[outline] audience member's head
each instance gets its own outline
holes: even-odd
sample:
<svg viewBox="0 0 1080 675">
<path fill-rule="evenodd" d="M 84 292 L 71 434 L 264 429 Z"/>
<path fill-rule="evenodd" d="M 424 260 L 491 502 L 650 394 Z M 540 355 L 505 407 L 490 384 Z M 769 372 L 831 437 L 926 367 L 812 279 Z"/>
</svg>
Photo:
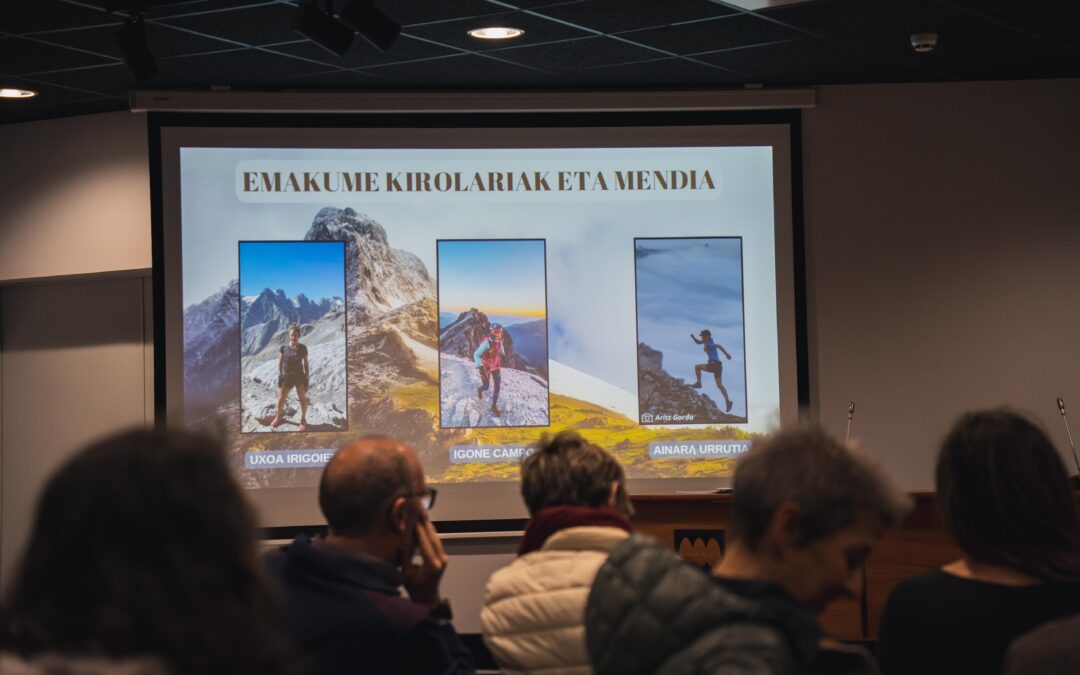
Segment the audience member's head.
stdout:
<svg viewBox="0 0 1080 675">
<path fill-rule="evenodd" d="M 533 453 L 524 460 L 521 467 L 522 497 L 531 516 L 543 509 L 556 506 L 610 507 L 629 517 L 633 512 L 625 486 L 626 481 L 623 468 L 609 452 L 587 441 L 576 432 L 567 430 L 550 437 L 543 437 Z"/>
<path fill-rule="evenodd" d="M 390 438 L 373 436 L 354 441 L 337 452 L 327 464 L 319 485 L 319 505 L 328 523 L 331 535 L 367 542 L 370 552 L 395 565 L 402 565 L 408 562 L 403 556 L 411 557 L 416 537 L 415 529 L 423 511 L 434 503 L 434 490 L 426 489 L 424 473 L 417 456 L 407 445 Z"/>
<path fill-rule="evenodd" d="M 159 432 L 140 430 L 105 438 L 77 454 L 49 478 L 39 502 L 29 541 L 6 600 L 8 648 L 28 656 L 50 653 L 115 658 L 154 658 L 175 674 L 290 672 L 290 652 L 277 624 L 277 610 L 264 586 L 256 554 L 254 516 L 226 466 L 223 447 L 211 438 L 190 432 Z"/>
<path fill-rule="evenodd" d="M 855 595 L 858 570 L 885 528 L 897 524 L 909 507 L 909 500 L 876 467 L 819 429 L 803 428 L 778 433 L 755 444 L 737 465 L 729 535 L 731 546 L 740 549 L 760 574 L 781 585 L 808 606 L 819 610 L 838 597 Z M 727 557 L 716 570 L 723 576 Z"/>
<path fill-rule="evenodd" d="M 937 462 L 936 477 L 938 503 L 945 525 L 966 555 L 975 562 L 1000 565 L 1044 581 L 1072 581 L 1080 579 L 1080 519 L 1062 460 L 1044 432 L 1020 415 L 1006 410 L 970 412 L 959 419 L 945 439 Z"/>
</svg>

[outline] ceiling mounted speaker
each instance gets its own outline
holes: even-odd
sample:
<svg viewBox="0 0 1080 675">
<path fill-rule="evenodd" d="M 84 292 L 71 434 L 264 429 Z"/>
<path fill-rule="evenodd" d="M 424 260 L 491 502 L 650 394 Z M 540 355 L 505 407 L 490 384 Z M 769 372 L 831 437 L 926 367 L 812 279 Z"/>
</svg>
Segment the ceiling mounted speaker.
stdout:
<svg viewBox="0 0 1080 675">
<path fill-rule="evenodd" d="M 294 31 L 307 38 L 319 46 L 340 57 L 345 55 L 351 47 L 354 37 L 354 33 L 352 29 L 344 25 L 328 13 L 324 13 L 311 4 L 300 4 L 293 15 L 292 26 Z"/>
<path fill-rule="evenodd" d="M 384 52 L 388 51 L 399 37 L 402 27 L 375 6 L 373 0 L 351 0 L 345 4 L 339 15 L 340 20 L 358 33 L 378 49 Z"/>
<path fill-rule="evenodd" d="M 158 74 L 158 69 L 155 58 L 148 45 L 146 35 L 144 22 L 140 16 L 136 15 L 125 20 L 123 28 L 114 35 L 116 42 L 120 49 L 124 61 L 136 84 L 140 84 Z"/>
</svg>

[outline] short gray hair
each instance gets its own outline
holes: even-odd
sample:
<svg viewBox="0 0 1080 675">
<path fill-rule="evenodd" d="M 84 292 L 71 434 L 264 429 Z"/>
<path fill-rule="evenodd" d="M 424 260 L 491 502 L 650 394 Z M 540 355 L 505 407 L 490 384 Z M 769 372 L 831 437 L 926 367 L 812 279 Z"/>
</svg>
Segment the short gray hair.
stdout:
<svg viewBox="0 0 1080 675">
<path fill-rule="evenodd" d="M 777 433 L 755 444 L 737 465 L 734 482 L 733 509 L 730 525 L 730 537 L 754 548 L 762 541 L 777 509 L 784 501 L 798 504 L 799 514 L 796 544 L 801 546 L 836 533 L 852 525 L 860 513 L 868 513 L 877 518 L 883 527 L 895 526 L 910 511 L 910 499 L 875 465 L 817 427 L 802 427 Z"/>
</svg>

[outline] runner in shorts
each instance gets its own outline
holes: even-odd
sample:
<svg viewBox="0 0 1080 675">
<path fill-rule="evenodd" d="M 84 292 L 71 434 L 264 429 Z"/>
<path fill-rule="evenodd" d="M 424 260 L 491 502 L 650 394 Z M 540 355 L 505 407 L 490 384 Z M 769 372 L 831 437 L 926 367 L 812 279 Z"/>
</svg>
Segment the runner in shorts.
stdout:
<svg viewBox="0 0 1080 675">
<path fill-rule="evenodd" d="M 724 397 L 726 405 L 725 411 L 729 413 L 733 405 L 722 382 L 722 363 L 719 358 L 718 352 L 722 352 L 729 361 L 732 357 L 724 347 L 714 342 L 710 330 L 704 329 L 700 332 L 700 339 L 691 333 L 691 338 L 696 344 L 703 345 L 708 358 L 707 363 L 695 365 L 696 382 L 690 386 L 699 390 L 702 386 L 701 378 L 703 372 L 713 373 L 716 385 Z"/>
<path fill-rule="evenodd" d="M 306 422 L 306 413 L 308 405 L 307 394 L 309 382 L 309 371 L 308 352 L 306 346 L 299 342 L 300 330 L 298 324 L 290 324 L 289 329 L 289 342 L 281 347 L 279 351 L 279 375 L 278 379 L 279 393 L 276 415 L 271 423 L 271 427 L 276 428 L 283 424 L 284 407 L 289 391 L 295 387 L 301 410 L 301 417 L 298 431 L 307 431 Z"/>
</svg>

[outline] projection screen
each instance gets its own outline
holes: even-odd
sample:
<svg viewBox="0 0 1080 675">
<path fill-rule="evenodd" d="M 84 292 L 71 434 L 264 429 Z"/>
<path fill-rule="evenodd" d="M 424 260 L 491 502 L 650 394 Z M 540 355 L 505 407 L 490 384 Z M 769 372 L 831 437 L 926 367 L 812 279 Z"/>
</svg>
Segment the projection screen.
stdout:
<svg viewBox="0 0 1080 675">
<path fill-rule="evenodd" d="M 570 428 L 614 453 L 626 468 L 632 494 L 712 489 L 728 482 L 736 459 L 767 431 L 796 418 L 800 392 L 796 264 L 791 141 L 797 116 L 773 113 L 729 123 L 721 114 L 622 114 L 513 117 L 415 115 L 343 118 L 152 116 L 152 142 L 156 136 L 155 254 L 159 422 L 174 426 L 208 427 L 227 436 L 231 464 L 269 527 L 321 524 L 314 493 L 322 465 L 347 441 L 375 433 L 405 440 L 419 453 L 429 484 L 439 487 L 436 521 L 524 518 L 517 482 L 519 464 L 542 435 Z"/>
</svg>

